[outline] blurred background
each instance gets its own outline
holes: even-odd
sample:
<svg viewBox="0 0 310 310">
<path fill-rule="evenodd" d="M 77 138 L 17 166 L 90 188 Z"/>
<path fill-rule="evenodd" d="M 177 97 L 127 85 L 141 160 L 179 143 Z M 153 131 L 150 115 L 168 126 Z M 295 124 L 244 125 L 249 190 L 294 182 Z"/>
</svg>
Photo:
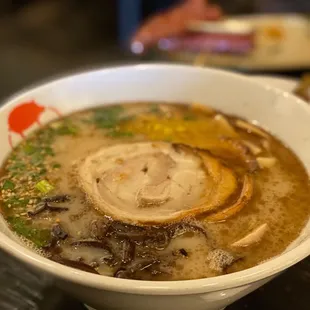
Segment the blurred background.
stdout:
<svg viewBox="0 0 310 310">
<path fill-rule="evenodd" d="M 203 54 L 203 64 L 243 71 L 252 74 L 264 74 L 298 78 L 310 69 L 310 0 L 220 0 L 211 2 L 219 5 L 226 15 L 243 22 L 248 22 L 255 31 L 260 33 L 260 39 L 246 52 L 232 54 L 228 52 L 212 53 L 202 51 L 204 44 L 197 44 L 194 50 L 190 47 L 192 40 L 174 50 L 160 49 L 156 43 L 143 54 L 133 54 L 129 47 L 130 40 L 141 24 L 152 15 L 163 11 L 181 1 L 164 0 L 22 0 L 16 1 L 0 0 L 0 98 L 3 99 L 17 91 L 30 85 L 52 77 L 81 70 L 115 64 L 133 63 L 143 61 L 174 61 L 192 63 Z M 82 305 L 53 287 L 53 280 L 44 275 L 39 275 L 17 262 L 6 254 L 0 252 L 0 310 L 13 309 L 82 309 Z M 310 300 L 307 294 L 310 288 L 310 263 L 308 259 L 290 270 L 275 281 L 236 304 L 228 309 L 290 309 L 294 307 L 300 310 L 309 309 Z M 195 31 L 185 31 L 188 37 L 198 35 L 200 42 L 204 40 L 206 32 L 202 22 Z M 289 14 L 274 16 L 269 13 Z M 241 19 L 236 15 L 244 15 Z M 250 15 L 260 13 L 264 15 Z"/>
<path fill-rule="evenodd" d="M 1 0 L 0 5 L 0 99 L 25 86 L 45 78 L 70 71 L 105 65 L 110 63 L 163 60 L 192 61 L 192 57 L 177 54 L 172 57 L 166 53 L 160 53 L 153 49 L 141 56 L 133 55 L 128 48 L 128 42 L 142 21 L 151 15 L 181 1 L 169 0 L 94 0 L 90 1 L 80 0 L 21 0 L 17 1 Z M 238 14 L 246 14 L 262 12 L 310 12 L 310 0 L 219 0 L 212 2 L 219 4 L 227 15 Z M 304 64 L 290 68 L 281 68 L 272 71 L 285 71 L 289 74 L 299 74 L 306 69 Z M 251 63 L 246 63 L 247 71 L 251 71 Z M 240 65 L 240 56 L 237 62 Z M 236 59 L 232 61 L 236 63 Z"/>
</svg>

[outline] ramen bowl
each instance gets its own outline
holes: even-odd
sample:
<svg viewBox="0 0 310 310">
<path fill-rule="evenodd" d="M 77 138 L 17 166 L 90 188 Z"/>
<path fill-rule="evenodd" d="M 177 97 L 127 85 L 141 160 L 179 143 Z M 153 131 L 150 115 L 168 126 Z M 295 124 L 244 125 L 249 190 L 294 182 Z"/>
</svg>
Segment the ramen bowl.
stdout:
<svg viewBox="0 0 310 310">
<path fill-rule="evenodd" d="M 0 129 L 1 145 L 0 162 L 2 163 L 13 147 L 30 132 L 48 121 L 79 110 L 106 103 L 139 101 L 196 102 L 214 107 L 226 113 L 256 121 L 279 138 L 295 152 L 308 170 L 310 166 L 310 107 L 306 103 L 292 95 L 271 87 L 262 85 L 253 81 L 245 76 L 212 69 L 179 65 L 156 64 L 152 65 L 139 65 L 100 69 L 62 78 L 25 91 L 8 100 L 0 110 Z M 122 279 L 96 275 L 67 267 L 42 257 L 23 245 L 7 226 L 4 220 L 0 217 L 0 247 L 21 261 L 29 265 L 36 271 L 46 273 L 54 279 L 57 285 L 92 307 L 99 309 L 113 309 L 154 310 L 163 309 L 194 310 L 217 310 L 223 308 L 261 286 L 289 267 L 306 257 L 310 254 L 310 224 L 306 226 L 298 238 L 282 254 L 255 267 L 234 273 L 205 279 L 180 281 L 143 281 Z"/>
</svg>

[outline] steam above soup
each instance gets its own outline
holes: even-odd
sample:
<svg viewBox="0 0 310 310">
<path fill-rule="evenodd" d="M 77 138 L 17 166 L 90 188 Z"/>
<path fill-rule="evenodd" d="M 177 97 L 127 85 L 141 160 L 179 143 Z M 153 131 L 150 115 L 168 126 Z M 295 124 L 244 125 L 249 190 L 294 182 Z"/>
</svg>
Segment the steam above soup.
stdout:
<svg viewBox="0 0 310 310">
<path fill-rule="evenodd" d="M 157 103 L 133 103 L 121 105 L 105 106 L 73 114 L 48 124 L 31 135 L 14 149 L 3 166 L 1 182 L 1 211 L 11 228 L 31 247 L 47 257 L 62 264 L 94 273 L 122 278 L 153 280 L 175 280 L 204 278 L 237 271 L 254 266 L 282 252 L 300 233 L 309 218 L 310 210 L 310 196 L 308 175 L 300 162 L 293 153 L 267 132 L 243 120 L 222 114 L 204 106 Z"/>
</svg>

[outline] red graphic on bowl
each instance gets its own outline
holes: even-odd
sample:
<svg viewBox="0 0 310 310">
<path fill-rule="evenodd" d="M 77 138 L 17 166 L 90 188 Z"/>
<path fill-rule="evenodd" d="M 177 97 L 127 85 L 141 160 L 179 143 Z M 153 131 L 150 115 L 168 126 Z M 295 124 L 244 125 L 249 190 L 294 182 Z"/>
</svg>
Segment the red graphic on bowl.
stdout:
<svg viewBox="0 0 310 310">
<path fill-rule="evenodd" d="M 40 105 L 33 100 L 25 102 L 15 107 L 10 113 L 8 119 L 9 135 L 8 137 L 10 146 L 13 148 L 12 137 L 12 133 L 17 133 L 24 139 L 24 131 L 31 127 L 32 125 L 37 124 L 41 126 L 39 118 L 40 118 L 41 114 L 47 110 L 53 111 L 57 116 L 61 116 L 61 113 L 57 109 L 53 107 L 49 107 Z"/>
</svg>

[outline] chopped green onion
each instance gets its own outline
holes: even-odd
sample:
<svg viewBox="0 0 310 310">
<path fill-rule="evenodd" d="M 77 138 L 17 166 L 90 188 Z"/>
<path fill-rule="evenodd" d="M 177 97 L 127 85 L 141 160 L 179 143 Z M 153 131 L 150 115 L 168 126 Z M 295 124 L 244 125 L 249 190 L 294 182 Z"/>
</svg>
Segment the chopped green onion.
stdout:
<svg viewBox="0 0 310 310">
<path fill-rule="evenodd" d="M 30 144 L 31 143 L 26 143 L 28 144 L 25 144 L 24 149 L 23 147 L 24 152 L 28 155 L 31 155 L 37 151 L 37 148 Z"/>
<path fill-rule="evenodd" d="M 52 156 L 56 155 L 55 154 L 52 148 L 50 147 L 46 147 L 41 150 L 45 153 L 44 154 Z"/>
<path fill-rule="evenodd" d="M 25 198 L 21 200 L 20 197 L 16 196 L 12 196 L 5 200 L 4 201 L 5 206 L 10 208 L 11 207 L 24 207 L 28 204 L 29 200 L 28 198 Z"/>
<path fill-rule="evenodd" d="M 31 158 L 31 164 L 36 165 L 37 165 L 41 164 L 44 160 L 44 156 L 38 152 L 37 152 L 33 154 Z"/>
<path fill-rule="evenodd" d="M 56 134 L 61 135 L 76 135 L 78 132 L 78 128 L 72 124 L 63 124 L 63 125 L 55 130 Z"/>
<path fill-rule="evenodd" d="M 186 114 L 185 116 L 184 114 L 183 120 L 186 121 L 191 121 L 196 119 L 196 116 L 192 114 Z"/>
<path fill-rule="evenodd" d="M 3 184 L 2 189 L 7 190 L 9 189 L 12 190 L 15 188 L 15 184 L 11 181 L 9 180 L 5 180 Z"/>
<path fill-rule="evenodd" d="M 50 230 L 47 229 L 35 228 L 27 223 L 24 219 L 16 217 L 8 217 L 7 220 L 10 224 L 12 228 L 16 233 L 25 237 L 32 241 L 33 243 L 39 247 L 49 246 L 51 239 L 51 235 Z"/>
<path fill-rule="evenodd" d="M 7 169 L 10 171 L 20 171 L 20 172 L 25 170 L 26 169 L 26 165 L 22 162 L 16 162 L 11 165 L 9 165 Z"/>
<path fill-rule="evenodd" d="M 125 137 L 123 138 L 129 137 L 133 137 L 134 135 L 133 133 L 128 131 L 124 131 L 112 130 L 107 133 L 107 136 L 117 138 Z"/>
<path fill-rule="evenodd" d="M 150 108 L 149 113 L 156 114 L 160 114 L 161 112 L 160 107 L 159 109 L 159 105 L 155 104 L 152 104 Z"/>
<path fill-rule="evenodd" d="M 36 190 L 37 189 L 41 192 L 45 194 L 53 190 L 54 188 L 49 182 L 45 180 L 42 180 L 38 182 L 35 186 Z"/>
<path fill-rule="evenodd" d="M 114 128 L 118 124 L 121 119 L 122 114 L 123 110 L 123 107 L 119 106 L 111 106 L 113 107 L 109 107 L 95 110 L 93 114 L 92 120 L 95 124 L 97 128 L 107 129 L 112 128 Z"/>
</svg>

